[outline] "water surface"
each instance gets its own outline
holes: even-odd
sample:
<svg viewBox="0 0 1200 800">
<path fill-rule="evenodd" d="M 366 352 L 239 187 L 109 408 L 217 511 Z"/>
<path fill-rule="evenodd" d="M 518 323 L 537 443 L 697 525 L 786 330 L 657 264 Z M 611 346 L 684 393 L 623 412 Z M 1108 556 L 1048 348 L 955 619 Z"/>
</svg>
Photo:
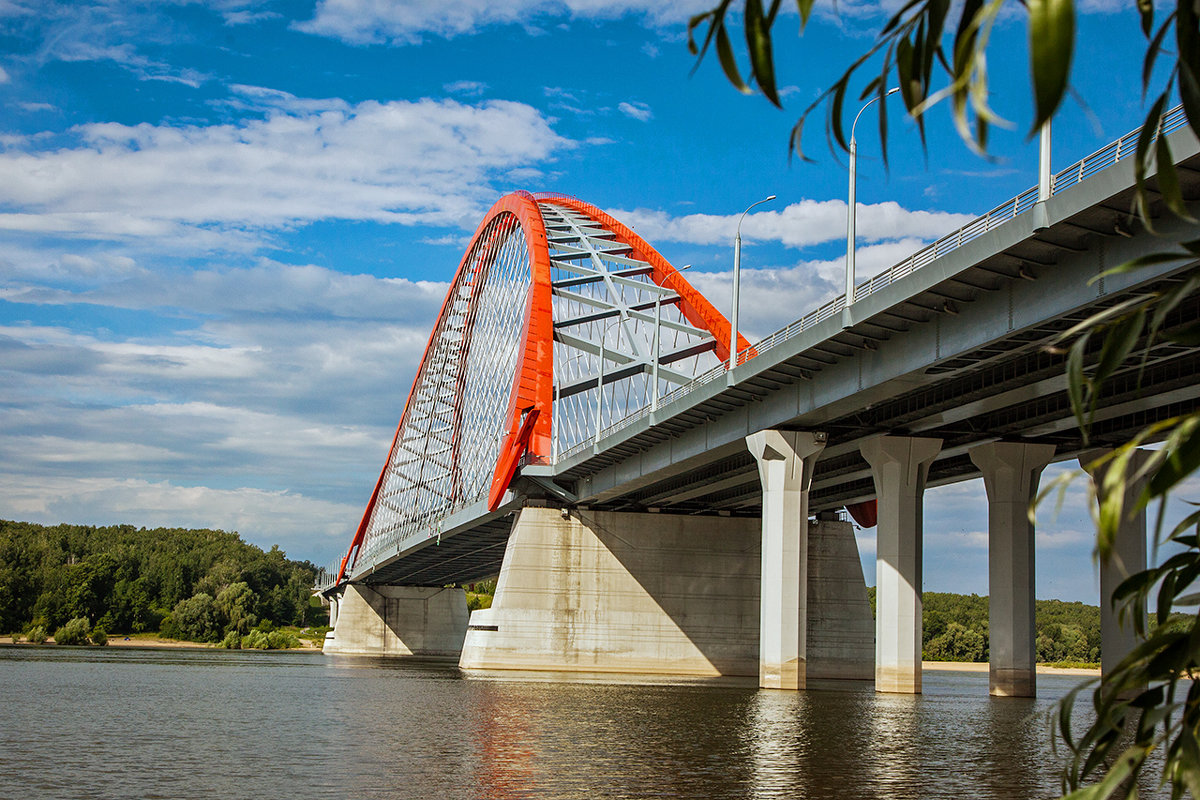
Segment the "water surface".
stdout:
<svg viewBox="0 0 1200 800">
<path fill-rule="evenodd" d="M 202 650 L 179 651 L 18 646 L 0 648 L 0 797 L 27 798 L 592 798 L 1005 798 L 1046 798 L 1058 796 L 1058 762 L 1044 714 L 1079 678 L 1040 675 L 1038 700 L 989 698 L 986 673 L 926 672 L 921 696 L 877 695 L 868 687 L 788 693 L 694 681 L 665 685 L 619 685 L 525 678 L 465 677 L 453 666 L 314 654 Z"/>
</svg>

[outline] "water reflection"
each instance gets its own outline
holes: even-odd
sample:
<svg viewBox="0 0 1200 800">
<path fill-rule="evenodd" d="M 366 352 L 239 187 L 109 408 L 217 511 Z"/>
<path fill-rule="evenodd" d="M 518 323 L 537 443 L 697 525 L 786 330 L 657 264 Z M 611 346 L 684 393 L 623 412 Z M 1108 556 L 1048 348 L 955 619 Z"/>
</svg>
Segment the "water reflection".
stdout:
<svg viewBox="0 0 1200 800">
<path fill-rule="evenodd" d="M 927 673 L 922 696 L 876 695 L 869 687 L 789 693 L 703 682 L 636 686 L 553 681 L 471 679 L 447 665 L 314 656 L 133 653 L 0 648 L 0 693 L 9 698 L 0 728 L 0 763 L 10 795 L 44 798 L 169 796 L 173 797 L 406 798 L 792 798 L 858 800 L 881 798 L 1046 798 L 1058 795 L 1057 762 L 1043 715 L 1075 682 L 1069 678 L 1040 681 L 1038 700 L 988 697 L 986 674 Z M 81 792 L 80 775 L 91 781 Z"/>
</svg>

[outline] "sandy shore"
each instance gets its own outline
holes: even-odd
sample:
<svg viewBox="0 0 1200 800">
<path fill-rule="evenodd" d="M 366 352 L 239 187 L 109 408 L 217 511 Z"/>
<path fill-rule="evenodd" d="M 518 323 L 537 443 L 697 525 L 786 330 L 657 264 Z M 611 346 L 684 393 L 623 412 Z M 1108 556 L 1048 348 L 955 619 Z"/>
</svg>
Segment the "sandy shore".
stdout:
<svg viewBox="0 0 1200 800">
<path fill-rule="evenodd" d="M 922 670 L 960 671 L 971 672 L 986 672 L 990 669 L 988 663 L 952 662 L 923 661 Z M 1037 674 L 1058 675 L 1065 675 L 1089 677 L 1100 675 L 1100 669 L 1066 668 L 1060 668 L 1039 664 L 1036 668 Z"/>
</svg>

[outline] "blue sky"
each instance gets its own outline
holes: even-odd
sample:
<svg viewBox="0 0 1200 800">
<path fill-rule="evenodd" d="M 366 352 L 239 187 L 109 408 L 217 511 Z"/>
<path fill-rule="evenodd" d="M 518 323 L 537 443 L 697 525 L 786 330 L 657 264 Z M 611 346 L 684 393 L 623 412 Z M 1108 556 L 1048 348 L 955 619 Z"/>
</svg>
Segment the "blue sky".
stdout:
<svg viewBox="0 0 1200 800">
<path fill-rule="evenodd" d="M 885 12 L 872 2 L 822 4 L 802 39 L 794 17 L 782 19 L 777 37 L 785 111 L 731 89 L 712 60 L 695 70 L 684 41 L 685 19 L 705 3 L 662 4 L 635 0 L 391 3 L 366 0 L 58 3 L 0 0 L 0 516 L 32 521 L 221 527 L 323 564 L 343 552 L 371 491 L 447 282 L 482 214 L 499 195 L 516 188 L 569 193 L 607 209 L 652 242 L 722 308 L 728 308 L 732 229 L 743 207 L 772 192 L 780 198 L 745 219 L 742 326 L 757 339 L 840 292 L 847 170 L 812 124 L 805 143 L 816 163 L 788 162 L 787 137 L 796 115 L 866 46 Z M 891 117 L 890 172 L 881 165 L 873 119 L 860 123 L 859 270 L 877 271 L 1036 183 L 1036 143 L 1027 139 L 1029 108 L 1023 13 L 1017 5 L 996 30 L 990 66 L 994 107 L 1015 126 L 994 131 L 991 160 L 974 155 L 956 138 L 944 108 L 930 114 L 928 150 L 897 112 Z M 1075 91 L 1054 130 L 1055 168 L 1062 168 L 1136 126 L 1143 112 L 1138 77 L 1142 42 L 1130 3 L 1086 0 L 1081 17 Z M 933 490 L 927 497 L 926 590 L 986 592 L 986 510 L 979 482 Z M 1062 513 L 1039 527 L 1038 596 L 1096 601 L 1084 496 L 1075 490 Z M 869 559 L 873 532 L 860 540 Z"/>
</svg>

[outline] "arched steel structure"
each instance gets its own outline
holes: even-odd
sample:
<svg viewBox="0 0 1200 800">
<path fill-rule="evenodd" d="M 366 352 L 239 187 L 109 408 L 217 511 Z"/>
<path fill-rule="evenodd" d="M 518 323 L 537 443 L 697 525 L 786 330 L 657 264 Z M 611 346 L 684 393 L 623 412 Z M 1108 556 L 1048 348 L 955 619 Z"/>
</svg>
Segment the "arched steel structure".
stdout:
<svg viewBox="0 0 1200 800">
<path fill-rule="evenodd" d="M 500 199 L 484 217 L 460 263 L 424 353 L 385 464 L 340 569 L 338 583 L 362 556 L 386 554 L 414 535 L 437 535 L 441 521 L 456 510 L 487 498 L 490 509 L 498 505 L 521 463 L 552 463 L 561 452 L 591 440 L 609 424 L 656 402 L 663 393 L 728 359 L 730 324 L 663 256 L 629 228 L 597 208 L 572 197 L 515 192 Z M 739 334 L 739 352 L 749 345 Z"/>
</svg>

